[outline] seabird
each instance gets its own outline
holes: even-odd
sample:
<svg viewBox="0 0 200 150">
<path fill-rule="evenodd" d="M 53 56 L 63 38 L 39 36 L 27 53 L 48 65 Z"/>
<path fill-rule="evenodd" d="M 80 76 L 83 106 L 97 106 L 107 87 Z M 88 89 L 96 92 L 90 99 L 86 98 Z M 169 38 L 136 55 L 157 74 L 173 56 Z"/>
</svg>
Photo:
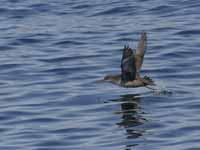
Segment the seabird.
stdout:
<svg viewBox="0 0 200 150">
<path fill-rule="evenodd" d="M 107 75 L 104 77 L 104 81 L 108 81 L 114 84 L 121 85 L 119 86 L 126 87 L 141 87 L 151 85 L 155 85 L 153 80 L 150 78 L 146 76 L 142 77 L 140 75 L 140 70 L 141 70 L 147 45 L 147 36 L 146 32 L 143 32 L 141 35 L 136 51 L 134 51 L 128 46 L 124 46 L 121 62 L 121 74 L 115 75 Z"/>
</svg>

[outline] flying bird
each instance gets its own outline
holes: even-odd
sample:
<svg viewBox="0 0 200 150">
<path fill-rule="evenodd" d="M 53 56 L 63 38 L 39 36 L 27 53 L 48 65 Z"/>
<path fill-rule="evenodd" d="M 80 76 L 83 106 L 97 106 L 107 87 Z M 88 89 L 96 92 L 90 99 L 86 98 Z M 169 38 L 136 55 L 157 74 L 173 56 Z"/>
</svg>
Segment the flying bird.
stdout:
<svg viewBox="0 0 200 150">
<path fill-rule="evenodd" d="M 139 87 L 151 85 L 155 85 L 154 81 L 149 77 L 146 76 L 142 77 L 140 75 L 140 70 L 141 70 L 147 46 L 147 36 L 146 32 L 143 32 L 141 35 L 138 45 L 135 51 L 134 51 L 128 46 L 124 45 L 121 61 L 121 74 L 115 75 L 107 75 L 104 77 L 104 81 L 108 81 L 114 84 L 121 85 L 119 86 L 126 87 Z"/>
</svg>

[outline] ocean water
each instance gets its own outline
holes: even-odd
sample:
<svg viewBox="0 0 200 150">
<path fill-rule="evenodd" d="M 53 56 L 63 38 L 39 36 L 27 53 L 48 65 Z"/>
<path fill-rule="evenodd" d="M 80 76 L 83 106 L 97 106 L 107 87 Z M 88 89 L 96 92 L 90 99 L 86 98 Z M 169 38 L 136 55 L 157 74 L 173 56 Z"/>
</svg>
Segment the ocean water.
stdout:
<svg viewBox="0 0 200 150">
<path fill-rule="evenodd" d="M 158 0 L 128 0 L 124 1 L 118 0 L 96 0 L 92 1 L 86 0 L 43 0 L 1 0 L 0 13 L 0 96 L 0 149 L 5 150 L 126 150 L 200 150 L 200 144 L 200 61 L 200 26 L 200 3 L 195 0 L 170 0 L 166 1 Z M 142 75 L 147 75 L 154 79 L 161 90 L 171 92 L 154 92 L 145 88 L 123 88 L 104 82 L 95 82 L 102 79 L 107 74 L 116 74 L 120 72 L 120 62 L 123 45 L 128 43 L 130 47 L 135 48 L 142 31 L 146 31 L 148 38 L 148 46 L 142 70 Z"/>
</svg>

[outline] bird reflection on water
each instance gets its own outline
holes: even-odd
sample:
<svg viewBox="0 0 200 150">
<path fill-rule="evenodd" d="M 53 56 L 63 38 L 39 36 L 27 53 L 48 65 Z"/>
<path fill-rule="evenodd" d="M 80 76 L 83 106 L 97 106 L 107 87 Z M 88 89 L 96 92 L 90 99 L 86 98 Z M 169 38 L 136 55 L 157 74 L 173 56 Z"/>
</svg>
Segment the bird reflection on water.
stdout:
<svg viewBox="0 0 200 150">
<path fill-rule="evenodd" d="M 145 131 L 142 129 L 140 129 L 137 127 L 143 124 L 147 121 L 147 120 L 141 115 L 145 113 L 141 111 L 140 103 L 140 99 L 139 94 L 130 94 L 128 95 L 124 95 L 122 96 L 118 99 L 111 100 L 111 101 L 120 102 L 121 104 L 121 109 L 122 110 L 114 112 L 117 114 L 121 114 L 121 118 L 120 122 L 116 123 L 119 127 L 124 127 L 124 128 L 126 131 L 127 139 L 132 139 L 141 137 Z"/>
</svg>

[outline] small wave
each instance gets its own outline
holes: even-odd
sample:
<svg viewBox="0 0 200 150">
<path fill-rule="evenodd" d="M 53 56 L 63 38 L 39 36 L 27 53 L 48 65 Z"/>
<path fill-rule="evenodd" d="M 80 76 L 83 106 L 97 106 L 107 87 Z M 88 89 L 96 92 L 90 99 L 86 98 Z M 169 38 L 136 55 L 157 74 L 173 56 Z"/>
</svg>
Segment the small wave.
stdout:
<svg viewBox="0 0 200 150">
<path fill-rule="evenodd" d="M 70 74 L 71 70 L 67 68 L 55 68 L 53 69 L 48 69 L 43 71 L 43 72 L 48 73 L 54 73 L 62 75 L 72 74 L 71 73 Z"/>
<path fill-rule="evenodd" d="M 62 41 L 54 43 L 54 45 L 71 45 L 69 46 L 74 45 L 84 45 L 85 43 L 84 42 L 76 41 L 72 40 L 74 41 L 70 40 L 66 40 Z"/>
<path fill-rule="evenodd" d="M 16 19 L 21 19 L 29 16 L 37 14 L 32 10 L 30 9 L 10 9 L 7 11 L 7 15 L 11 18 Z"/>
<path fill-rule="evenodd" d="M 79 61 L 83 59 L 88 59 L 102 57 L 107 56 L 102 54 L 97 54 L 95 55 L 90 55 L 76 56 L 66 56 L 64 57 L 62 56 L 55 58 L 56 57 L 52 58 L 38 59 L 40 61 L 49 63 L 53 62 L 51 63 L 56 62 L 61 62 L 74 61 L 79 60 Z"/>
<path fill-rule="evenodd" d="M 124 7 L 126 6 L 122 7 L 118 7 L 112 8 L 98 12 L 93 14 L 92 16 L 96 16 L 109 15 L 114 15 L 119 14 L 130 13 L 130 10 L 134 10 L 133 7 L 129 6 Z"/>
<path fill-rule="evenodd" d="M 1 46 L 0 47 L 0 51 L 5 51 L 14 50 L 14 47 L 13 46 L 3 45 Z"/>
<path fill-rule="evenodd" d="M 91 7 L 91 5 L 85 4 L 80 4 L 82 5 L 78 5 L 71 8 L 76 9 L 83 9 L 87 8 L 87 9 Z"/>
<path fill-rule="evenodd" d="M 165 5 L 160 5 L 162 6 L 158 6 L 151 9 L 149 11 L 153 13 L 158 13 L 162 15 L 162 14 L 171 13 L 175 11 L 176 9 L 171 6 Z"/>
<path fill-rule="evenodd" d="M 5 70 L 14 69 L 18 68 L 19 67 L 23 66 L 23 64 L 17 64 L 11 63 L 9 64 L 1 64 L 0 67 L 1 71 Z"/>
<path fill-rule="evenodd" d="M 49 12 L 47 11 L 52 10 L 52 6 L 50 4 L 44 3 L 37 3 L 39 4 L 35 4 L 28 6 L 32 9 L 40 12 Z"/>
<path fill-rule="evenodd" d="M 21 39 L 17 39 L 17 41 L 24 44 L 28 44 L 33 43 L 31 44 L 35 43 L 39 43 L 43 41 L 41 39 L 29 38 L 19 38 Z"/>
<path fill-rule="evenodd" d="M 192 30 L 186 30 L 180 31 L 176 33 L 177 35 L 188 36 L 195 35 L 199 35 L 200 34 L 200 30 L 198 29 L 194 29 Z"/>
</svg>

